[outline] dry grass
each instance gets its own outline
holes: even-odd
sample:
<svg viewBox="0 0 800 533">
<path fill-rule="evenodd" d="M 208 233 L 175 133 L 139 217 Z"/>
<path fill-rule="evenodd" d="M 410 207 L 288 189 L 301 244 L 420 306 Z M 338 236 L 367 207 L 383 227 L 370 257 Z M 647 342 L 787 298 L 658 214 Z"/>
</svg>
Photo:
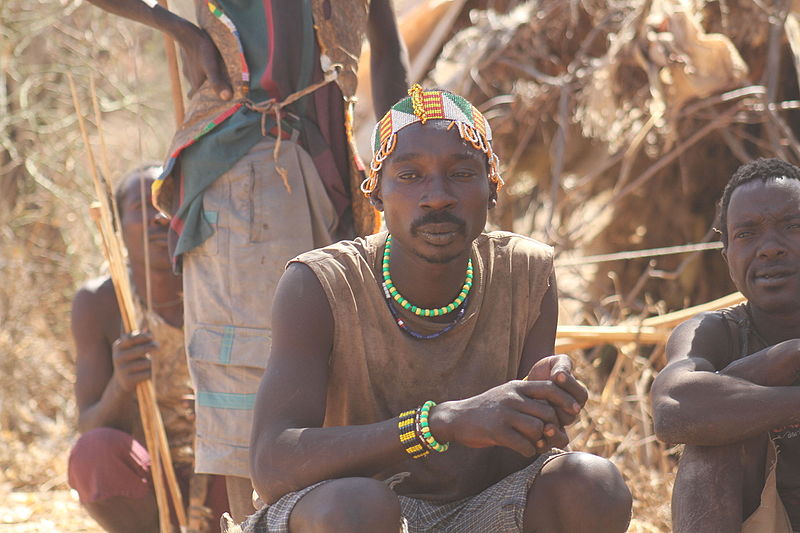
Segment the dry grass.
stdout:
<svg viewBox="0 0 800 533">
<path fill-rule="evenodd" d="M 74 435 L 74 364 L 69 332 L 70 301 L 79 283 L 102 272 L 102 261 L 87 210 L 92 194 L 83 152 L 64 74 L 67 67 L 78 80 L 86 109 L 89 76 L 97 77 L 102 108 L 108 113 L 106 123 L 111 165 L 121 174 L 140 160 L 160 158 L 172 121 L 156 118 L 168 109 L 168 99 L 149 88 L 156 87 L 161 73 L 145 65 L 134 69 L 128 50 L 147 50 L 157 60 L 159 37 L 129 24 L 109 23 L 112 18 L 75 0 L 59 2 L 14 0 L 0 4 L 0 26 L 3 37 L 0 53 L 0 267 L 4 282 L 0 288 L 0 440 L 0 490 L 46 491 L 66 486 L 66 457 Z"/>
<path fill-rule="evenodd" d="M 670 451 L 653 437 L 649 390 L 655 371 L 650 359 L 641 355 L 641 351 L 634 345 L 626 345 L 617 350 L 610 346 L 600 347 L 585 354 L 572 354 L 576 364 L 576 374 L 588 385 L 590 397 L 581 419 L 570 431 L 573 449 L 591 452 L 611 459 L 622 472 L 632 492 L 634 499 L 633 520 L 629 529 L 630 533 L 665 532 L 670 531 L 670 502 L 675 463 Z M 589 362 L 593 351 L 595 365 Z"/>
</svg>

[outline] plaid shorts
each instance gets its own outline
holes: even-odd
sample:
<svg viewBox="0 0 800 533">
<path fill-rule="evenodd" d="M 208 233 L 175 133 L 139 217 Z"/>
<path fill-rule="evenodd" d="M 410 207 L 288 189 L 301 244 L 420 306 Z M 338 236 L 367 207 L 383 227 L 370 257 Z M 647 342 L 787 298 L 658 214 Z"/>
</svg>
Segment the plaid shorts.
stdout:
<svg viewBox="0 0 800 533">
<path fill-rule="evenodd" d="M 439 503 L 399 496 L 403 524 L 399 524 L 399 531 L 405 533 L 425 533 L 429 532 L 446 533 L 521 533 L 524 512 L 530 487 L 545 464 L 552 458 L 570 452 L 554 451 L 540 455 L 534 462 L 525 468 L 510 475 L 476 495 L 453 502 Z M 288 524 L 290 515 L 295 505 L 305 494 L 329 481 L 324 481 L 284 496 L 273 505 L 264 507 L 251 516 L 241 526 L 223 527 L 223 533 L 289 533 Z"/>
</svg>

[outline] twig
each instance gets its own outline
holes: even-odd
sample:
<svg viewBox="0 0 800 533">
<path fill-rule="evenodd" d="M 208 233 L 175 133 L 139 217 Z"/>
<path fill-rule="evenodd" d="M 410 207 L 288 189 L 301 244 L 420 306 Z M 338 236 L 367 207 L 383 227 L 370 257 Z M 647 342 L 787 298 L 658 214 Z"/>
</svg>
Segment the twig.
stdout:
<svg viewBox="0 0 800 533">
<path fill-rule="evenodd" d="M 735 105 L 702 128 L 685 141 L 681 143 L 671 152 L 663 157 L 657 162 L 651 166 L 640 176 L 612 198 L 608 205 L 614 204 L 641 186 L 674 160 L 682 153 L 715 130 L 725 126 L 730 122 L 735 114 L 739 110 L 739 106 Z"/>
<path fill-rule="evenodd" d="M 766 87 L 766 98 L 767 104 L 775 104 L 780 71 L 781 53 L 781 44 L 784 28 L 784 23 L 788 12 L 786 8 L 789 3 L 785 0 L 778 0 L 779 7 L 773 12 L 769 13 L 770 32 L 769 37 L 767 61 L 767 67 L 764 73 L 764 78 L 763 82 Z M 782 159 L 789 160 L 781 142 L 780 127 L 780 119 L 773 113 L 767 113 L 773 120 L 767 123 L 766 128 L 769 137 L 775 154 Z"/>
<path fill-rule="evenodd" d="M 633 301 L 638 295 L 652 276 L 655 269 L 656 261 L 652 258 L 648 263 L 647 267 L 639 277 L 634 285 L 629 292 L 623 299 L 621 303 L 622 308 L 626 309 L 631 307 Z"/>
<path fill-rule="evenodd" d="M 145 281 L 145 303 L 148 314 L 152 312 L 153 308 L 152 299 L 152 292 L 150 266 L 151 264 L 150 257 L 149 234 L 149 222 L 148 217 L 149 211 L 147 199 L 146 187 L 144 179 L 139 179 L 140 204 L 141 214 L 143 247 L 144 253 Z"/>
<path fill-rule="evenodd" d="M 72 76 L 67 74 L 77 119 L 86 150 L 88 165 L 98 199 L 98 206 L 92 213 L 101 235 L 101 239 L 108 262 L 125 332 L 129 333 L 135 331 L 138 320 L 133 294 L 124 259 L 123 246 L 119 233 L 114 229 L 115 214 L 111 208 L 108 195 L 98 174 L 94 156 Z M 163 469 L 172 469 L 172 463 L 164 464 L 159 440 L 159 432 L 157 426 L 160 422 L 160 414 L 155 403 L 155 392 L 151 380 L 138 383 L 136 391 L 148 449 L 151 456 L 152 474 L 158 508 L 161 533 L 169 533 L 171 526 L 169 512 L 169 500 L 164 486 Z M 176 506 L 176 514 L 181 514 L 177 504 L 180 500 L 180 492 L 176 484 L 178 498 L 173 495 Z M 119 227 L 119 220 L 115 226 Z"/>
<path fill-rule="evenodd" d="M 620 174 L 614 187 L 614 191 L 619 191 L 627 184 L 633 164 L 641 146 L 647 135 L 654 126 L 657 119 L 661 117 L 656 115 L 651 115 L 642 127 L 638 130 L 633 139 L 625 150 L 621 165 Z"/>
<path fill-rule="evenodd" d="M 717 104 L 730 102 L 734 100 L 751 96 L 761 97 L 766 94 L 766 88 L 762 85 L 750 85 L 752 86 L 743 87 L 705 98 L 684 108 L 679 115 L 680 118 L 689 117 L 694 115 L 701 110 Z"/>
<path fill-rule="evenodd" d="M 654 269 L 649 273 L 652 278 L 671 280 L 675 280 L 681 275 L 685 268 L 699 256 L 701 250 L 691 252 L 686 258 L 684 258 L 675 270 L 669 271 Z M 716 230 L 712 227 L 706 234 L 703 239 L 703 244 L 714 245 L 716 246 L 708 249 L 722 249 L 722 243 L 718 241 L 714 242 L 706 242 L 716 234 Z"/>
<path fill-rule="evenodd" d="M 749 162 L 752 158 L 748 153 L 741 141 L 732 135 L 731 132 L 726 129 L 722 129 L 721 134 L 723 139 L 726 143 L 731 151 L 742 164 Z"/>
<path fill-rule="evenodd" d="M 524 134 L 518 142 L 510 159 L 506 170 L 505 171 L 509 176 L 513 176 L 514 171 L 515 171 L 520 159 L 525 152 L 536 131 L 536 127 L 538 124 L 534 122 L 534 123 L 528 125 Z"/>
<path fill-rule="evenodd" d="M 571 188 L 567 189 L 564 200 L 569 199 L 575 192 L 591 183 L 598 177 L 615 165 L 625 156 L 625 150 L 620 150 L 615 153 L 604 160 L 602 164 L 598 166 L 593 170 L 578 180 Z"/>
<path fill-rule="evenodd" d="M 556 334 L 556 350 L 561 351 L 569 351 L 586 348 L 603 344 L 610 344 L 622 342 L 640 344 L 661 344 L 666 341 L 672 327 L 698 314 L 732 306 L 745 301 L 744 295 L 737 292 L 706 303 L 663 315 L 644 319 L 637 325 L 601 326 L 584 326 L 564 325 L 558 326 Z"/>
<path fill-rule="evenodd" d="M 559 87 L 563 86 L 566 82 L 569 76 L 565 74 L 556 77 L 545 74 L 541 72 L 530 64 L 522 64 L 506 58 L 498 59 L 498 63 L 505 65 L 518 70 L 526 74 L 535 81 L 541 84 Z"/>
<path fill-rule="evenodd" d="M 766 154 L 772 154 L 771 145 L 769 144 L 761 138 L 749 133 L 746 129 L 740 128 L 734 128 L 726 130 L 745 140 L 751 143 L 756 147 L 762 152 Z"/>
<path fill-rule="evenodd" d="M 434 59 L 437 53 L 441 48 L 456 19 L 463 9 L 466 0 L 452 0 L 452 4 L 442 16 L 422 48 L 417 55 L 414 60 L 409 73 L 409 82 L 415 83 L 421 80 L 427 71 L 427 68 Z"/>
<path fill-rule="evenodd" d="M 561 89 L 559 100 L 559 111 L 558 115 L 559 127 L 554 148 L 552 159 L 554 162 L 552 166 L 550 194 L 550 204 L 547 219 L 544 230 L 546 235 L 551 235 L 553 220 L 558 199 L 558 195 L 560 188 L 560 180 L 563 169 L 566 146 L 567 129 L 569 120 L 569 105 L 571 89 L 569 85 L 565 85 Z"/>
<path fill-rule="evenodd" d="M 702 242 L 693 244 L 671 246 L 658 248 L 613 253 L 598 255 L 588 256 L 563 260 L 557 259 L 555 263 L 556 268 L 559 268 L 616 261 L 655 257 L 677 254 L 688 253 L 710 250 L 722 249 L 722 242 Z"/>
<path fill-rule="evenodd" d="M 800 13 L 793 13 L 788 14 L 785 24 L 785 30 L 792 54 L 796 78 L 796 79 L 800 88 Z"/>
<path fill-rule="evenodd" d="M 641 323 L 643 327 L 661 327 L 670 328 L 698 314 L 723 308 L 733 306 L 746 300 L 740 292 L 736 292 L 715 300 L 706 303 L 670 313 L 660 316 L 644 319 Z"/>
<path fill-rule="evenodd" d="M 105 142 L 103 123 L 96 91 L 96 84 L 94 76 L 90 76 L 90 92 L 95 120 L 96 127 L 100 141 L 101 167 L 106 180 L 110 179 L 111 174 L 107 146 Z M 113 195 L 110 187 L 106 187 L 108 195 L 113 199 Z M 116 209 L 115 201 L 112 203 Z"/>
<path fill-rule="evenodd" d="M 773 105 L 767 107 L 767 115 L 779 131 L 779 132 L 783 134 L 783 138 L 788 144 L 794 153 L 798 160 L 800 160 L 800 143 L 790 128 L 786 123 L 777 113 Z"/>
<path fill-rule="evenodd" d="M 148 387 L 150 391 L 148 402 L 152 404 L 152 412 L 154 420 L 153 429 L 159 448 L 159 455 L 173 502 L 178 523 L 181 528 L 185 528 L 188 522 L 180 488 L 175 474 L 166 433 L 160 411 L 157 404 L 155 388 L 152 381 L 148 379 Z M 142 217 L 145 281 L 145 289 L 146 321 L 153 312 L 152 295 L 150 249 L 148 234 L 148 207 L 144 180 L 139 180 L 139 186 Z M 177 124 L 181 123 L 183 119 L 183 103 L 174 45 L 171 40 L 165 34 L 165 41 L 172 82 L 173 95 Z M 137 112 L 137 136 L 139 159 L 142 160 L 141 112 Z M 133 61 L 136 79 L 139 80 L 138 63 L 138 57 L 134 56 Z M 164 8 L 168 9 L 167 2 L 163 0 L 162 4 Z"/>
<path fill-rule="evenodd" d="M 634 341 L 648 343 L 662 342 L 669 333 L 662 328 L 657 328 L 649 326 L 637 327 L 639 326 L 592 326 L 570 325 L 562 325 L 557 328 L 556 338 L 559 339 L 563 338 L 568 339 L 579 340 L 583 339 L 600 340 L 605 343 L 624 342 L 629 342 Z"/>
<path fill-rule="evenodd" d="M 177 55 L 174 40 L 168 35 L 164 33 L 164 39 L 169 71 L 176 124 L 179 125 L 183 123 L 185 111 L 184 106 Z M 164 9 L 169 10 L 168 0 L 157 0 Z"/>
</svg>

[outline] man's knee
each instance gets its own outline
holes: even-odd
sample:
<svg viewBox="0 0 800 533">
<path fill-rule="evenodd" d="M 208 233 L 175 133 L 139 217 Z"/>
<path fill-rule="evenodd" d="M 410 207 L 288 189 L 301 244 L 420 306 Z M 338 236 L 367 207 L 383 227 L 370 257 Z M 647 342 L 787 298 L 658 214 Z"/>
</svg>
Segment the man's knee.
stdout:
<svg viewBox="0 0 800 533">
<path fill-rule="evenodd" d="M 760 436 L 749 440 L 720 446 L 685 446 L 679 462 L 672 499 L 672 517 L 675 531 L 680 532 L 710 528 L 709 523 L 719 530 L 733 530 L 741 525 L 742 520 L 758 507 L 765 474 L 768 437 Z"/>
<path fill-rule="evenodd" d="M 689 483 L 693 485 L 701 485 L 716 484 L 723 480 L 736 481 L 742 480 L 746 483 L 757 482 L 763 478 L 766 454 L 767 438 L 760 436 L 750 440 L 719 446 L 685 446 L 680 458 L 677 479 L 678 484 Z"/>
<path fill-rule="evenodd" d="M 148 491 L 145 482 L 150 463 L 150 459 L 146 449 L 129 434 L 116 429 L 101 427 L 84 433 L 75 444 L 70 454 L 68 468 L 68 477 L 69 485 L 78 492 L 84 503 L 116 495 L 117 489 L 125 485 L 126 496 L 141 497 Z"/>
<path fill-rule="evenodd" d="M 543 468 L 529 492 L 528 503 L 531 513 L 526 512 L 526 516 L 534 516 L 549 512 L 551 516 L 549 522 L 562 531 L 625 531 L 630 520 L 632 501 L 631 493 L 617 468 L 609 461 L 600 457 L 586 453 L 569 453 L 550 460 Z"/>
<path fill-rule="evenodd" d="M 345 478 L 328 482 L 309 492 L 297 503 L 290 517 L 290 531 L 301 533 L 359 533 L 396 533 L 399 527 L 401 514 L 398 498 L 385 483 L 369 478 Z"/>
<path fill-rule="evenodd" d="M 79 472 L 101 468 L 103 463 L 124 461 L 124 457 L 136 452 L 133 444 L 135 440 L 130 434 L 113 428 L 101 427 L 83 433 L 71 450 L 69 461 L 69 470 Z"/>
</svg>

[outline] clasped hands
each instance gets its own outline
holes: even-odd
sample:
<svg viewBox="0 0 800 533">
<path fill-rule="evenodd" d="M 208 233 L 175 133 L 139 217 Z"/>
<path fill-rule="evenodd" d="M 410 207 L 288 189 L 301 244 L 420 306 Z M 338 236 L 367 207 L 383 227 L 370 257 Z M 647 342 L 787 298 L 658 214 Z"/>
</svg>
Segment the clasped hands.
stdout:
<svg viewBox="0 0 800 533">
<path fill-rule="evenodd" d="M 444 402 L 432 409 L 430 420 L 431 431 L 439 442 L 456 442 L 468 447 L 479 448 L 498 446 L 509 448 L 524 456 L 530 457 L 545 452 L 554 447 L 558 448 L 566 446 L 569 440 L 564 428 L 576 420 L 588 397 L 587 389 L 572 375 L 572 363 L 567 355 L 559 354 L 543 358 L 537 362 L 523 380 L 513 380 L 467 399 Z"/>
</svg>

